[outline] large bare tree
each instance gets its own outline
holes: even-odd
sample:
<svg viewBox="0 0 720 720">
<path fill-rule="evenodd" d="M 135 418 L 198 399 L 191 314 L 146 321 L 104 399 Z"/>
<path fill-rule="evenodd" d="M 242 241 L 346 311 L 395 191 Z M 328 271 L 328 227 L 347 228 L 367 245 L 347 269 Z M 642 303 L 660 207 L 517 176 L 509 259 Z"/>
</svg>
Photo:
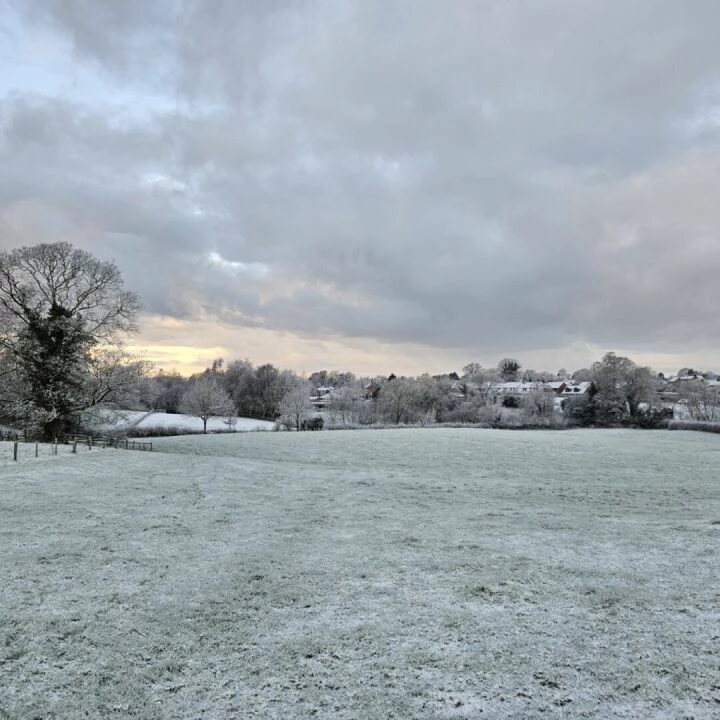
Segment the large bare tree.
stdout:
<svg viewBox="0 0 720 720">
<path fill-rule="evenodd" d="M 310 414 L 313 408 L 310 400 L 310 396 L 312 388 L 311 384 L 299 378 L 289 385 L 279 405 L 280 419 L 289 427 L 293 427 L 299 432 L 303 427 L 303 422 Z"/>
<path fill-rule="evenodd" d="M 472 362 L 463 367 L 463 375 L 461 379 L 461 387 L 466 400 L 471 396 L 475 396 L 483 407 L 492 403 L 493 391 L 493 386 L 499 377 L 499 371 L 491 369 L 485 368 L 479 363 Z"/>
<path fill-rule="evenodd" d="M 198 417 L 203 421 L 203 432 L 207 433 L 207 422 L 210 417 L 217 416 L 226 416 L 230 417 L 234 415 L 235 410 L 232 400 L 216 379 L 210 376 L 202 376 L 192 384 L 183 396 L 179 407 L 182 412 Z"/>
<path fill-rule="evenodd" d="M 379 407 L 385 421 L 395 424 L 414 422 L 417 412 L 416 408 L 417 388 L 416 383 L 411 379 L 402 377 L 389 380 L 382 387 L 379 397 Z"/>
<path fill-rule="evenodd" d="M 521 364 L 515 358 L 503 358 L 498 364 L 498 372 L 503 381 L 507 382 L 512 381 L 517 381 L 519 372 L 522 368 Z"/>
<path fill-rule="evenodd" d="M 10 405 L 10 411 L 27 423 L 36 425 L 47 440 L 76 425 L 82 411 L 111 400 L 144 372 L 144 366 L 130 358 L 122 349 L 122 337 L 137 330 L 136 318 L 140 305 L 137 295 L 125 290 L 119 270 L 113 262 L 102 262 L 89 253 L 64 242 L 0 251 L 0 347 L 4 352 L 13 372 L 12 395 L 4 398 Z"/>
<path fill-rule="evenodd" d="M 683 380 L 678 383 L 681 402 L 687 413 L 693 420 L 705 422 L 714 422 L 720 419 L 720 389 L 717 385 L 708 383 L 702 376 L 689 380 Z"/>
</svg>

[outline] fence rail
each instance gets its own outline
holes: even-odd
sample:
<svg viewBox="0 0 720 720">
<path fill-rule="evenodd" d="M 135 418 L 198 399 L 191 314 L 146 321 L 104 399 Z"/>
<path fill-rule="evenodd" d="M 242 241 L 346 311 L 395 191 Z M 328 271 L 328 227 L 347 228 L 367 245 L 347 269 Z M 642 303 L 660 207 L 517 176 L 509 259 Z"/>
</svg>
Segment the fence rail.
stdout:
<svg viewBox="0 0 720 720">
<path fill-rule="evenodd" d="M 141 441 L 125 438 L 99 437 L 75 435 L 65 435 L 58 438 L 57 442 L 63 444 L 84 445 L 90 448 L 94 447 L 107 448 L 114 448 L 130 450 L 148 451 L 152 451 L 152 442 L 148 441 Z"/>
<path fill-rule="evenodd" d="M 57 444 L 72 446 L 72 452 L 76 454 L 78 445 L 87 447 L 88 449 L 97 448 L 111 448 L 152 452 L 153 446 L 152 441 L 142 441 L 124 438 L 100 437 L 80 435 L 65 435 L 50 443 L 42 443 L 42 445 L 52 445 L 53 453 L 57 455 Z M 22 439 L 21 433 L 2 430 L 0 434 L 0 441 L 9 441 L 13 443 L 13 459 L 18 460 L 18 445 L 35 444 L 35 456 L 38 457 L 38 447 L 41 443 L 35 440 Z"/>
</svg>

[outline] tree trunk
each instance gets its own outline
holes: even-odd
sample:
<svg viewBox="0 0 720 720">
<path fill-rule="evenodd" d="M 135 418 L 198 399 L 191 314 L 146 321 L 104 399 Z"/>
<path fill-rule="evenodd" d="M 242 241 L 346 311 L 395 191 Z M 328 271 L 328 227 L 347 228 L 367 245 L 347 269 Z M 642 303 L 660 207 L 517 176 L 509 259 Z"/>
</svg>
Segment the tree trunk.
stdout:
<svg viewBox="0 0 720 720">
<path fill-rule="evenodd" d="M 63 434 L 65 428 L 63 419 L 58 417 L 45 423 L 42 427 L 41 435 L 43 441 L 49 442 L 54 440 Z"/>
<path fill-rule="evenodd" d="M 628 398 L 628 404 L 629 414 L 631 418 L 637 417 L 639 408 L 639 402 L 634 398 Z"/>
</svg>

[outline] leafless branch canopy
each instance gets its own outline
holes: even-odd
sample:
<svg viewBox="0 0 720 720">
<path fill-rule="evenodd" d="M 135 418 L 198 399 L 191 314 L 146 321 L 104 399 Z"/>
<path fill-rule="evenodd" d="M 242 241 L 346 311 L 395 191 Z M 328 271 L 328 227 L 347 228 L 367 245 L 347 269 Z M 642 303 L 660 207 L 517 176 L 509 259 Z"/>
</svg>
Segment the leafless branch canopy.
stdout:
<svg viewBox="0 0 720 720">
<path fill-rule="evenodd" d="M 101 343 L 114 342 L 120 335 L 137 332 L 136 316 L 140 308 L 139 297 L 135 294 L 124 290 L 119 270 L 114 263 L 100 261 L 87 252 L 73 247 L 67 242 L 20 248 L 0 253 L 0 346 L 11 349 L 17 333 L 36 318 L 46 316 L 51 308 L 60 308 L 69 318 L 81 318 L 86 332 Z"/>
</svg>

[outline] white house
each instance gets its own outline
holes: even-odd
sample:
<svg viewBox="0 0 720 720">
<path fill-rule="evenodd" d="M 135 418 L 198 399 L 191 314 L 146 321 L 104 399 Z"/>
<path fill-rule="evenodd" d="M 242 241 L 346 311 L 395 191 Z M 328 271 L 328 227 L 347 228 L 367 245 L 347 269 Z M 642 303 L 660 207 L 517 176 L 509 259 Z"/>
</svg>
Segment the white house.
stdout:
<svg viewBox="0 0 720 720">
<path fill-rule="evenodd" d="M 588 381 L 584 381 L 579 383 L 569 384 L 562 390 L 562 392 L 558 395 L 563 398 L 570 397 L 583 397 L 588 395 L 592 383 Z"/>
</svg>

